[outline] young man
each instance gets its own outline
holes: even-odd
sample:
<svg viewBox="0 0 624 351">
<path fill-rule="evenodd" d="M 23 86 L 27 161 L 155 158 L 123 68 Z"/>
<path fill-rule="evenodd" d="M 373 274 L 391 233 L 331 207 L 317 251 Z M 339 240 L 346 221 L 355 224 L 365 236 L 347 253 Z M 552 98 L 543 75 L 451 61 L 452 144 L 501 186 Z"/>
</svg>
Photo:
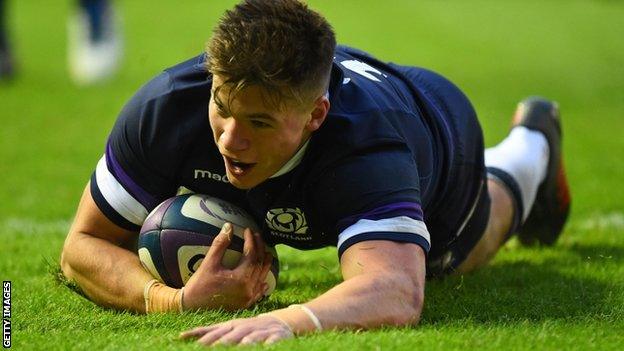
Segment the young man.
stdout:
<svg viewBox="0 0 624 351">
<path fill-rule="evenodd" d="M 423 307 L 425 276 L 441 276 L 454 272 L 468 272 L 487 263 L 510 234 L 519 231 L 522 242 L 553 244 L 567 218 L 569 199 L 561 155 L 561 134 L 556 104 L 536 97 L 520 103 L 510 135 L 500 144 L 484 153 L 481 131 L 471 104 L 458 88 L 439 75 L 423 69 L 383 63 L 360 50 L 335 45 L 334 33 L 326 20 L 296 0 L 245 0 L 222 17 L 206 53 L 170 68 L 143 87 L 124 108 L 110 136 L 106 151 L 84 193 L 63 251 L 62 266 L 66 276 L 77 281 L 88 297 L 100 305 L 140 312 L 219 308 L 234 309 L 249 307 L 261 297 L 270 260 L 264 256 L 263 242 L 307 249 L 337 245 L 344 281 L 311 301 L 254 317 L 198 328 L 183 334 L 205 344 L 267 342 L 323 329 L 369 328 L 417 323 Z M 182 187 L 221 198 L 247 208 L 264 227 L 261 236 L 246 230 L 244 263 L 231 271 L 218 264 L 231 235 L 227 225 L 215 240 L 203 263 L 182 291 L 152 282 L 132 250 L 138 230 L 149 211 Z M 286 212 L 303 224 L 298 229 L 269 215 L 273 209 Z"/>
</svg>

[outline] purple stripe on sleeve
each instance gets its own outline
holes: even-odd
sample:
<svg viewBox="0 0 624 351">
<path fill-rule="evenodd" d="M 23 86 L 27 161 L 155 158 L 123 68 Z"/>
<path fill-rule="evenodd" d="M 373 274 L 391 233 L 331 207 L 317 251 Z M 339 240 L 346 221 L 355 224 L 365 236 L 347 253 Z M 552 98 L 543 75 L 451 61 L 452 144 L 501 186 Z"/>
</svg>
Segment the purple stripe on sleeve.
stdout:
<svg viewBox="0 0 624 351">
<path fill-rule="evenodd" d="M 350 226 L 354 224 L 361 219 L 376 220 L 395 217 L 404 216 L 423 221 L 423 212 L 420 204 L 411 202 L 399 202 L 379 207 L 367 212 L 347 217 L 338 222 L 337 227 L 339 233 L 343 231 Z"/>
<path fill-rule="evenodd" d="M 147 192 L 136 183 L 123 169 L 114 157 L 111 145 L 109 140 L 106 149 L 106 162 L 108 170 L 112 173 L 122 186 L 138 201 L 148 209 L 148 211 L 157 206 L 160 202 L 155 197 Z"/>
</svg>

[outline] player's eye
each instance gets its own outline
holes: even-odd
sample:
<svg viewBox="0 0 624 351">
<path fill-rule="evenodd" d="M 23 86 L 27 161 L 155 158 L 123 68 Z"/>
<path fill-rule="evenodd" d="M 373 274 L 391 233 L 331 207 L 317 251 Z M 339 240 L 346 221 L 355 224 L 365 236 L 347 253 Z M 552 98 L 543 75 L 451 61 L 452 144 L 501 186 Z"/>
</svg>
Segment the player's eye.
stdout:
<svg viewBox="0 0 624 351">
<path fill-rule="evenodd" d="M 215 105 L 218 113 L 223 117 L 227 117 L 228 115 L 227 111 L 225 111 L 224 106 L 219 103 L 215 102 Z"/>
<path fill-rule="evenodd" d="M 260 120 L 251 120 L 251 123 L 254 128 L 264 129 L 265 128 L 271 128 L 271 125 L 267 123 Z"/>
</svg>

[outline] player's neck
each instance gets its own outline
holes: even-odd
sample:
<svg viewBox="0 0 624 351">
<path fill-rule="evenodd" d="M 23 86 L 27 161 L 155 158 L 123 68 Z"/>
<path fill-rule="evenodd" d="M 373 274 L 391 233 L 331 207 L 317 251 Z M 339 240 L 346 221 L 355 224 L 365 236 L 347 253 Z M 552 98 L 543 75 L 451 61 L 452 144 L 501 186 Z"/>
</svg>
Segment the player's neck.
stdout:
<svg viewBox="0 0 624 351">
<path fill-rule="evenodd" d="M 300 164 L 303 157 L 308 146 L 310 137 L 308 136 L 299 148 L 291 158 L 284 165 L 280 170 L 279 170 L 272 176 L 270 178 L 278 177 L 285 174 L 289 172 L 293 169 Z"/>
</svg>

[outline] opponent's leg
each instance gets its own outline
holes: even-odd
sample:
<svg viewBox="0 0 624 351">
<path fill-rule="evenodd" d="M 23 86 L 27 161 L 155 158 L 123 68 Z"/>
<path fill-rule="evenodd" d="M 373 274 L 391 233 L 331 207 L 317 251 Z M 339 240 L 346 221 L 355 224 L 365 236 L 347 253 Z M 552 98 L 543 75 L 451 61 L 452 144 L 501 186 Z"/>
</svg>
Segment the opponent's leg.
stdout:
<svg viewBox="0 0 624 351">
<path fill-rule="evenodd" d="M 88 19 L 89 35 L 89 41 L 96 42 L 103 40 L 105 35 L 106 27 L 108 21 L 107 18 L 110 6 L 109 2 L 105 0 L 79 0 L 79 6 Z"/>
<path fill-rule="evenodd" d="M 6 3 L 4 0 L 0 0 L 0 80 L 9 79 L 14 75 L 14 64 L 13 59 L 8 40 L 8 31 L 6 23 Z"/>
<path fill-rule="evenodd" d="M 76 14 L 70 18 L 68 29 L 69 33 L 68 57 L 71 76 L 76 83 L 84 85 L 96 83 L 109 77 L 116 71 L 122 52 L 122 43 L 119 25 L 111 4 L 108 0 L 79 0 Z"/>
<path fill-rule="evenodd" d="M 496 147 L 486 150 L 485 161 L 488 171 L 488 183 L 491 202 L 491 212 L 487 227 L 482 237 L 463 263 L 457 269 L 461 272 L 467 272 L 484 265 L 493 257 L 500 247 L 514 232 L 519 231 L 519 237 L 522 243 L 531 244 L 538 242 L 544 244 L 553 244 L 561 232 L 568 215 L 570 200 L 561 154 L 561 130 L 557 105 L 542 98 L 529 98 L 520 103 L 513 120 L 514 127 L 507 138 Z"/>
</svg>

